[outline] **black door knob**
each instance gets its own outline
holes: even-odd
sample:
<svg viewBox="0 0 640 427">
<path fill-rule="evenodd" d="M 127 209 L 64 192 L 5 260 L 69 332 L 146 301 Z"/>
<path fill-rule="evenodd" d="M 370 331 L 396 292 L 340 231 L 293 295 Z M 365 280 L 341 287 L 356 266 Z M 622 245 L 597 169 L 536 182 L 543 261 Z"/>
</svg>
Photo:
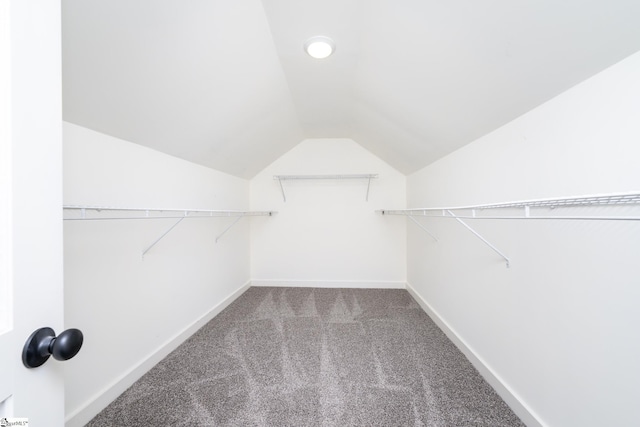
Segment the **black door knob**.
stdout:
<svg viewBox="0 0 640 427">
<path fill-rule="evenodd" d="M 45 326 L 33 332 L 26 342 L 23 351 L 22 356 L 23 364 L 28 368 L 33 368 L 38 367 L 45 363 L 51 355 L 57 360 L 67 360 L 75 356 L 79 351 L 83 342 L 83 335 L 81 331 L 77 329 L 68 329 L 56 337 L 54 330 Z"/>
</svg>

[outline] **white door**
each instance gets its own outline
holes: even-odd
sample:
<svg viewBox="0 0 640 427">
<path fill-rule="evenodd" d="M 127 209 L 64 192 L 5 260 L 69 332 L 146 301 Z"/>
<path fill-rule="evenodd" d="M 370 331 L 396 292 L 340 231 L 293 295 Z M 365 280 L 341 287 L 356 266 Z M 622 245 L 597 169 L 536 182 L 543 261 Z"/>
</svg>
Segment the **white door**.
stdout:
<svg viewBox="0 0 640 427">
<path fill-rule="evenodd" d="M 0 0 L 0 418 L 28 418 L 30 426 L 64 426 L 64 393 L 61 363 L 52 358 L 39 368 L 27 369 L 22 363 L 22 348 L 29 335 L 38 328 L 48 326 L 58 333 L 63 331 L 62 235 L 61 207 L 62 203 L 61 136 L 61 93 L 60 0 Z"/>
</svg>

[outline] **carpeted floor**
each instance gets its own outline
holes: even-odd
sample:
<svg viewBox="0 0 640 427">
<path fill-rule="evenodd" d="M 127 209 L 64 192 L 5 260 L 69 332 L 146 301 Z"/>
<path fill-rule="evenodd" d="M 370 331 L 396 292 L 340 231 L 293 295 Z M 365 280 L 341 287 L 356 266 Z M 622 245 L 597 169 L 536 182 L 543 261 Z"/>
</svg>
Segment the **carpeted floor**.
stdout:
<svg viewBox="0 0 640 427">
<path fill-rule="evenodd" d="M 288 288 L 254 288 L 246 292 L 138 381 L 88 424 L 92 427 L 105 426 L 395 426 L 519 426 L 523 424 L 405 290 Z"/>
</svg>

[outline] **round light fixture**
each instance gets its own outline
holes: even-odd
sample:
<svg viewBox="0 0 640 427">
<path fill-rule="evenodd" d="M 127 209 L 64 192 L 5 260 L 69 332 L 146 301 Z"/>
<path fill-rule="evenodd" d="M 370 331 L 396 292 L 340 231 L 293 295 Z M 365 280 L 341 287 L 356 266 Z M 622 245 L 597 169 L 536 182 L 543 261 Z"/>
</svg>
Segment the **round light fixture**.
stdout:
<svg viewBox="0 0 640 427">
<path fill-rule="evenodd" d="M 335 44 L 333 40 L 327 37 L 323 36 L 315 36 L 308 39 L 304 44 L 304 48 L 307 53 L 312 57 L 318 59 L 323 59 L 328 57 L 334 52 L 335 48 Z"/>
</svg>

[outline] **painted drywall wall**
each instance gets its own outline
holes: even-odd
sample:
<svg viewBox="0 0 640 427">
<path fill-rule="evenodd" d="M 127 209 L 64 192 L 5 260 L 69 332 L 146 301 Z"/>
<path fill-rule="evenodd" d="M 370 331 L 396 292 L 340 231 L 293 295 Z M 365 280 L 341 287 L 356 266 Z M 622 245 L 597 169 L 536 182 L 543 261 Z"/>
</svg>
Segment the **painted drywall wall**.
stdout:
<svg viewBox="0 0 640 427">
<path fill-rule="evenodd" d="M 640 221 L 468 221 L 477 231 L 511 258 L 511 268 L 507 269 L 503 260 L 453 219 L 422 219 L 422 223 L 440 239 L 437 243 L 408 220 L 408 283 L 484 366 L 505 385 L 499 388 L 529 425 L 574 426 L 635 425 L 638 419 L 637 401 L 640 378 L 640 342 L 637 338 L 637 328 L 640 323 Z M 640 190 L 640 52 L 486 136 L 408 177 L 408 207 L 451 206 L 551 197 L 558 197 Z M 606 208 L 582 208 L 580 214 L 611 214 Z M 616 208 L 616 213 L 640 216 L 638 207 Z"/>
<path fill-rule="evenodd" d="M 404 208 L 406 200 L 406 177 L 350 139 L 309 139 L 303 141 L 251 180 L 251 205 L 254 210 L 274 209 L 280 212 L 268 221 L 251 223 L 252 284 L 309 286 L 404 286 L 406 279 L 406 231 L 403 223 L 387 221 L 373 210 L 385 207 Z M 378 179 L 372 179 L 367 202 L 367 180 L 300 180 L 283 182 L 286 198 L 285 203 L 278 181 L 273 179 L 273 175 L 328 175 L 332 174 L 379 174 Z"/>
<path fill-rule="evenodd" d="M 151 360 L 176 343 L 174 339 L 213 310 L 249 281 L 249 220 L 244 219 L 231 229 L 215 244 L 215 237 L 232 222 L 235 218 L 196 218 L 183 221 L 142 258 L 141 252 L 175 223 L 173 219 L 94 221 L 64 221 L 65 286 L 65 325 L 83 330 L 86 341 L 80 354 L 66 363 L 66 412 L 69 425 L 82 425 L 120 392 L 122 388 L 144 372 Z M 65 122 L 63 129 L 64 163 L 64 204 L 69 205 L 196 209 L 246 210 L 249 206 L 249 185 L 248 181 L 181 160 L 152 150 Z"/>
</svg>

